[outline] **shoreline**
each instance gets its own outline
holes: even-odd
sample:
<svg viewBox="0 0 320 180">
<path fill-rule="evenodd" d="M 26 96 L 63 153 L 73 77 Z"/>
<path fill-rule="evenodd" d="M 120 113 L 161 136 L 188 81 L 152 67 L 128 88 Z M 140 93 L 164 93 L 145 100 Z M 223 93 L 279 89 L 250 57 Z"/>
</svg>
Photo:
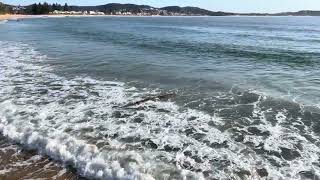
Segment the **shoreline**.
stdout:
<svg viewBox="0 0 320 180">
<path fill-rule="evenodd" d="M 11 20 L 27 19 L 36 18 L 51 18 L 68 17 L 72 16 L 76 17 L 77 16 L 81 17 L 94 16 L 92 15 L 54 15 L 50 14 L 36 15 L 30 15 L 14 14 L 6 14 L 4 15 L 0 15 L 0 21 Z"/>
<path fill-rule="evenodd" d="M 141 16 L 129 15 L 131 16 L 125 15 L 73 15 L 57 14 L 53 14 L 35 15 L 31 15 L 13 14 L 6 14 L 4 15 L 0 15 L 0 21 L 13 20 L 25 19 L 38 18 L 56 18 L 75 17 L 293 17 L 291 16 L 256 16 L 240 15 L 222 16 Z M 314 17 L 312 16 L 293 16 L 296 17 Z"/>
<path fill-rule="evenodd" d="M 0 15 L 0 21 L 7 20 L 27 19 L 32 18 L 55 18 L 72 17 L 211 17 L 209 16 L 147 16 L 129 15 L 81 15 L 57 14 L 52 14 L 34 15 L 30 15 L 12 14 L 7 14 L 3 15 Z"/>
<path fill-rule="evenodd" d="M 30 18 L 34 18 L 38 15 L 28 15 L 12 14 L 3 14 L 5 15 L 0 15 L 0 21 L 11 20 L 23 19 Z"/>
</svg>

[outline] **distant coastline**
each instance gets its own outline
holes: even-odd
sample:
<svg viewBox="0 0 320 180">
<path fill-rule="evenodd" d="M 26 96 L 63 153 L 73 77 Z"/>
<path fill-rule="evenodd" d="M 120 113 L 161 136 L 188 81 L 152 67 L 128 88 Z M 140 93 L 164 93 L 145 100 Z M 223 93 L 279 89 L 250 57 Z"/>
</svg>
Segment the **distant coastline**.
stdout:
<svg viewBox="0 0 320 180">
<path fill-rule="evenodd" d="M 32 15 L 14 14 L 8 14 L 4 15 L 0 15 L 0 21 L 3 21 L 12 20 L 16 21 L 24 19 L 46 18 L 57 18 L 80 17 L 286 17 L 284 16 L 275 16 L 277 15 L 271 16 L 264 16 L 246 15 L 239 15 L 221 16 L 145 16 L 129 15 L 131 16 L 125 15 L 62 15 L 64 14 L 56 15 L 49 14 L 39 15 Z M 298 16 L 297 16 L 295 17 L 300 17 Z"/>
<path fill-rule="evenodd" d="M 58 4 L 49 4 L 47 3 L 27 5 L 28 6 L 18 6 L 5 4 L 0 2 L 0 14 L 8 14 L 30 15 L 102 15 L 133 16 L 320 16 L 320 11 L 314 11 L 304 10 L 296 12 L 269 13 L 239 13 L 216 11 L 212 11 L 195 7 L 188 7 L 170 6 L 159 8 L 154 7 L 146 5 L 127 4 L 111 3 L 103 5 L 93 6 L 70 6 L 66 4 L 62 5 Z M 2 20 L 5 17 L 2 15 Z"/>
<path fill-rule="evenodd" d="M 0 21 L 15 20 L 15 21 L 25 19 L 45 18 L 58 18 L 77 17 L 289 17 L 292 15 L 283 16 L 285 15 L 270 15 L 266 16 L 252 15 L 238 15 L 220 16 L 208 16 L 204 15 L 202 16 L 198 15 L 194 16 L 191 15 L 187 16 L 165 16 L 155 15 L 149 16 L 129 15 L 76 15 L 56 14 L 51 14 L 35 15 L 15 14 L 7 14 L 3 15 L 0 15 Z M 294 16 L 297 17 L 304 17 L 302 16 Z"/>
</svg>

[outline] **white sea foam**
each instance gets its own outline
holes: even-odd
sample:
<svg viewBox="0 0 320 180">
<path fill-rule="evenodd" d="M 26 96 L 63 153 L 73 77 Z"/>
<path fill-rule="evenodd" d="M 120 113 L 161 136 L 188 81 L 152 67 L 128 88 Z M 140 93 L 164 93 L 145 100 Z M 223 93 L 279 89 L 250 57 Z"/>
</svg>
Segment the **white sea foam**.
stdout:
<svg viewBox="0 0 320 180">
<path fill-rule="evenodd" d="M 63 133 L 51 134 L 51 137 L 41 135 L 31 127 L 25 128 L 20 127 L 18 128 L 14 125 L 10 124 L 5 120 L 1 120 L 0 130 L 5 136 L 15 141 L 25 145 L 32 149 L 36 149 L 53 158 L 69 164 L 80 170 L 84 176 L 88 177 L 106 179 L 111 179 L 115 178 L 124 179 L 153 179 L 152 177 L 138 171 L 137 166 L 143 162 L 141 158 L 138 154 L 132 152 L 118 153 L 112 153 L 113 160 L 107 158 L 111 155 L 105 155 L 100 152 L 95 145 L 89 145 L 84 142 L 71 137 Z M 124 162 L 132 160 L 132 162 L 129 162 L 124 166 L 119 163 Z"/>
<path fill-rule="evenodd" d="M 37 150 L 41 153 L 75 168 L 85 177 L 101 179 L 166 179 L 178 178 L 185 179 L 204 179 L 203 175 L 196 171 L 208 172 L 210 177 L 216 177 L 222 179 L 240 179 L 239 172 L 244 171 L 250 172 L 246 177 L 257 178 L 256 169 L 263 167 L 267 169 L 270 178 L 289 177 L 295 179 L 299 178 L 299 169 L 309 170 L 317 160 L 320 152 L 318 148 L 304 137 L 283 125 L 286 120 L 286 111 L 279 111 L 276 116 L 277 124 L 272 124 L 265 119 L 265 112 L 257 105 L 264 98 L 262 97 L 254 104 L 253 117 L 263 122 L 255 127 L 261 131 L 268 131 L 271 135 L 267 137 L 252 135 L 245 135 L 244 142 L 236 142 L 232 137 L 231 129 L 224 131 L 218 128 L 228 124 L 228 120 L 193 109 L 181 107 L 173 102 L 150 101 L 127 108 L 122 107 L 129 102 L 134 102 L 140 100 L 148 94 L 156 94 L 158 90 L 140 89 L 130 86 L 124 83 L 93 79 L 89 77 L 78 77 L 70 79 L 54 74 L 49 66 L 44 67 L 40 64 L 48 58 L 24 44 L 8 42 L 0 42 L 0 47 L 9 47 L 0 51 L 0 130 L 4 136 L 29 148 Z M 258 146 L 263 143 L 264 150 L 281 153 L 283 147 L 291 149 L 297 142 L 301 143 L 304 150 L 299 151 L 300 157 L 289 162 L 277 157 L 271 157 L 280 164 L 289 163 L 290 166 L 276 167 L 262 155 L 257 154 L 245 143 L 252 143 L 254 147 Z M 314 167 L 316 173 L 320 172 L 318 167 Z M 245 132 L 247 128 L 237 129 Z"/>
<path fill-rule="evenodd" d="M 149 173 L 154 173 L 158 166 L 164 166 L 159 170 L 172 169 L 171 165 L 154 162 L 150 159 L 146 162 L 144 157 L 137 152 L 128 150 L 126 151 L 124 146 L 119 143 L 111 142 L 111 144 L 119 144 L 121 145 L 112 147 L 107 151 L 100 151 L 96 145 L 88 143 L 91 138 L 95 138 L 95 133 L 105 133 L 100 131 L 93 132 L 92 137 L 87 139 L 87 141 L 78 139 L 70 134 L 82 133 L 81 130 L 90 127 L 96 128 L 103 125 L 111 131 L 120 131 L 114 128 L 124 128 L 128 132 L 123 132 L 123 138 L 132 131 L 121 126 L 113 127 L 112 124 L 104 124 L 102 119 L 91 119 L 87 122 L 83 122 L 86 111 L 93 110 L 100 114 L 110 118 L 113 112 L 112 105 L 120 105 L 129 101 L 126 95 L 124 84 L 118 82 L 98 81 L 88 78 L 76 78 L 72 80 L 67 80 L 51 73 L 47 73 L 40 67 L 25 62 L 31 59 L 38 61 L 44 57 L 24 45 L 18 44 L 11 46 L 5 51 L 0 52 L 2 56 L 1 63 L 2 70 L 0 79 L 2 88 L 0 92 L 3 96 L 0 113 L 0 130 L 4 136 L 29 148 L 38 150 L 40 152 L 74 167 L 84 176 L 89 178 L 108 179 L 154 179 Z M 47 83 L 55 84 L 59 87 L 52 86 L 53 90 L 44 89 L 48 93 L 43 97 L 39 97 L 37 91 L 49 87 L 44 87 L 39 84 L 35 87 L 34 80 L 41 84 L 43 79 Z M 87 98 L 88 104 L 86 104 L 82 101 L 69 103 L 64 106 L 59 104 L 58 101 L 64 99 L 72 98 L 72 96 Z M 75 90 L 82 85 L 92 86 L 91 90 L 98 94 L 95 96 L 100 96 L 99 101 L 93 96 L 89 95 L 90 92 L 85 89 Z M 176 169 L 181 176 L 193 176 L 201 179 L 201 176 L 191 172 Z M 23 90 L 19 90 L 17 98 L 10 98 L 10 92 L 12 93 L 16 87 L 23 88 Z M 29 100 L 35 103 L 46 101 L 46 105 L 38 105 L 25 103 Z M 68 128 L 76 128 L 69 134 L 63 131 Z M 18 82 L 16 86 L 7 81 L 9 77 L 10 81 Z M 28 94 L 29 91 L 36 93 L 34 97 Z M 36 113 L 36 117 L 30 118 L 28 115 Z M 27 115 L 19 116 L 22 112 Z M 134 87 L 127 90 L 130 91 L 134 90 Z M 51 117 L 54 121 L 48 121 Z"/>
<path fill-rule="evenodd" d="M 8 20 L 2 20 L 1 19 L 0 24 L 4 24 L 8 22 Z"/>
</svg>

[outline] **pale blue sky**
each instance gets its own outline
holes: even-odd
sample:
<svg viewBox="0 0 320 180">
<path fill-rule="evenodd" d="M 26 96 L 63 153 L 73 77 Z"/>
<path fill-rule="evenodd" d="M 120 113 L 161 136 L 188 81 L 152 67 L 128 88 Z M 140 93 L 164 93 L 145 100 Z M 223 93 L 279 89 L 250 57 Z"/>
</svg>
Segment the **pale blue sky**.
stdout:
<svg viewBox="0 0 320 180">
<path fill-rule="evenodd" d="M 5 3 L 12 4 L 20 4 L 22 5 L 31 4 L 35 2 L 41 2 L 45 1 L 51 3 L 56 2 L 62 4 L 66 3 L 74 5 L 98 5 L 105 4 L 113 2 L 120 3 L 125 3 L 144 4 L 159 7 L 175 5 L 184 6 L 195 6 L 215 11 L 243 12 L 280 12 L 287 11 L 310 10 L 320 10 L 320 0 L 0 0 Z"/>
</svg>

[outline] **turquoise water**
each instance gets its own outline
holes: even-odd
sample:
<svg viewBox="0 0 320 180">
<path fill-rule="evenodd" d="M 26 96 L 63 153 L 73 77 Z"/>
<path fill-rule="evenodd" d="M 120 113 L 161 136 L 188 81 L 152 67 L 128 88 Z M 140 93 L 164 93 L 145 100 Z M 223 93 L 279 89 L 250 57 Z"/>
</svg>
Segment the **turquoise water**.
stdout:
<svg viewBox="0 0 320 180">
<path fill-rule="evenodd" d="M 278 179 L 283 178 L 296 179 L 319 178 L 320 172 L 319 158 L 320 78 L 320 19 L 315 17 L 83 17 L 28 19 L 18 21 L 10 21 L 0 24 L 0 82 L 1 132 L 9 139 L 34 149 L 76 169 L 80 175 L 89 178 L 116 178 L 125 179 L 206 178 L 233 179 L 266 177 Z M 160 94 L 171 94 L 164 98 L 156 98 Z"/>
</svg>

